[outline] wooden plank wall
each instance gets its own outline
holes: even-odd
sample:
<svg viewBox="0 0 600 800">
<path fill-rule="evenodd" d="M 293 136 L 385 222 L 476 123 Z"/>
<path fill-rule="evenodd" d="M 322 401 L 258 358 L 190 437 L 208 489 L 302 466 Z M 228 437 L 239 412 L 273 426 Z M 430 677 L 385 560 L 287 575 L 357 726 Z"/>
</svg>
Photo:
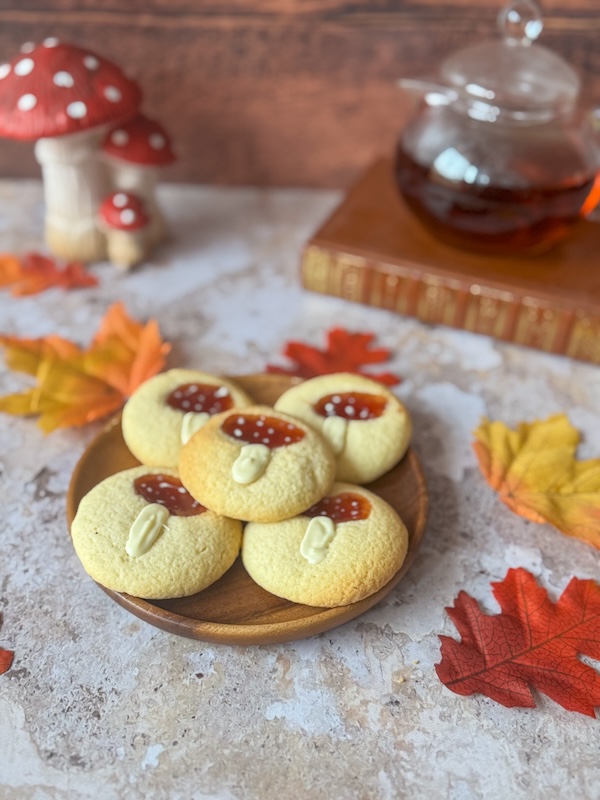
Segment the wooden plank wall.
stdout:
<svg viewBox="0 0 600 800">
<path fill-rule="evenodd" d="M 180 161 L 166 172 L 164 179 L 242 185 L 345 186 L 374 155 L 390 152 L 410 109 L 410 101 L 395 88 L 396 77 L 431 73 L 443 55 L 482 38 L 495 36 L 496 0 L 410 0 L 115 0 L 0 0 L 0 61 L 12 59 L 21 43 L 54 35 L 92 49 L 122 65 L 144 87 L 146 112 L 161 119 L 173 134 Z M 583 73 L 587 90 L 600 101 L 600 0 L 547 0 L 543 3 L 545 24 L 541 42 L 559 52 Z M 0 176 L 26 176 L 39 174 L 30 143 L 0 142 Z"/>
</svg>

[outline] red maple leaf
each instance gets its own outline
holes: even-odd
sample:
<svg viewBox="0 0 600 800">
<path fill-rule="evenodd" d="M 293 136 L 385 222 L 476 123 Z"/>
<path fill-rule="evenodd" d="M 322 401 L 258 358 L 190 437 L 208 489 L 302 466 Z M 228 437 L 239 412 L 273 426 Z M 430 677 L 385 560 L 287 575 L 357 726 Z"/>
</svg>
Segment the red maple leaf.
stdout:
<svg viewBox="0 0 600 800">
<path fill-rule="evenodd" d="M 14 652 L 0 648 L 0 674 L 2 674 L 9 670 L 13 662 Z M 0 628 L 2 625 L 3 619 L 0 613 Z"/>
<path fill-rule="evenodd" d="M 11 292 L 13 296 L 24 296 L 37 294 L 54 287 L 59 287 L 65 290 L 95 286 L 98 284 L 98 279 L 87 271 L 81 262 L 70 262 L 61 267 L 52 258 L 36 253 L 28 253 L 23 258 L 19 259 L 11 255 L 0 255 L 0 286 L 11 286 Z"/>
<path fill-rule="evenodd" d="M 460 592 L 453 607 L 446 609 L 462 638 L 461 643 L 447 636 L 440 636 L 442 660 L 436 667 L 438 677 L 453 692 L 463 695 L 481 693 L 507 707 L 535 707 L 535 701 L 530 688 L 535 688 L 567 709 L 594 717 L 594 708 L 600 706 L 600 673 L 578 660 L 578 654 L 600 659 L 600 584 L 590 580 L 572 579 L 557 602 L 553 604 L 545 589 L 538 586 L 533 576 L 522 568 L 509 570 L 503 581 L 490 584 L 503 613 L 492 616 L 483 613 L 474 599 L 464 592 Z"/>
<path fill-rule="evenodd" d="M 319 375 L 341 372 L 348 372 L 364 375 L 389 386 L 397 385 L 401 379 L 397 376 L 388 372 L 374 374 L 363 371 L 362 366 L 369 364 L 382 363 L 390 358 L 390 351 L 384 348 L 372 348 L 371 345 L 375 337 L 373 333 L 353 333 L 341 328 L 333 328 L 327 332 L 327 345 L 323 351 L 299 341 L 290 341 L 284 346 L 283 355 L 297 362 L 289 368 L 285 368 L 269 364 L 266 372 L 292 375 L 304 378 L 310 378 Z"/>
</svg>

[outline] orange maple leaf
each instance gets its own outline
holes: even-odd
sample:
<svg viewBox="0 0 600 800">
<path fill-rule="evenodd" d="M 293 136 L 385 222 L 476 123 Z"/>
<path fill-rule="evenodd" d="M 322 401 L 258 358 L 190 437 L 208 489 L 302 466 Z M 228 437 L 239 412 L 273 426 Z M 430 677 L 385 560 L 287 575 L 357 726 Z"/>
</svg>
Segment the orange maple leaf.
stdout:
<svg viewBox="0 0 600 800">
<path fill-rule="evenodd" d="M 86 351 L 59 336 L 50 336 L 39 339 L 20 339 L 16 337 L 0 337 L 0 344 L 6 348 L 6 361 L 10 368 L 35 376 L 38 385 L 22 393 L 0 397 L 0 411 L 19 416 L 39 415 L 39 425 L 47 433 L 59 427 L 84 425 L 116 411 L 140 384 L 160 371 L 164 366 L 171 345 L 162 341 L 157 323 L 152 320 L 144 325 L 128 317 L 122 303 L 117 303 L 109 308 L 90 347 Z"/>
<path fill-rule="evenodd" d="M 600 549 L 600 459 L 578 461 L 575 456 L 581 435 L 570 423 L 565 414 L 559 414 L 545 420 L 519 424 L 516 430 L 509 429 L 503 422 L 484 420 L 474 433 L 476 440 L 474 448 L 481 470 L 489 484 L 499 493 L 501 499 L 516 513 L 535 522 L 548 522 L 566 534 L 578 538 Z"/>
<path fill-rule="evenodd" d="M 0 287 L 7 286 L 17 282 L 22 272 L 22 267 L 18 258 L 11 254 L 0 254 Z"/>
<path fill-rule="evenodd" d="M 61 268 L 52 258 L 35 253 L 28 253 L 21 259 L 11 254 L 0 255 L 0 287 L 11 286 L 11 292 L 13 296 L 26 296 L 40 293 L 52 287 L 59 287 L 66 290 L 94 286 L 98 284 L 98 279 L 86 271 L 85 266 L 78 262 L 70 262 Z"/>
</svg>

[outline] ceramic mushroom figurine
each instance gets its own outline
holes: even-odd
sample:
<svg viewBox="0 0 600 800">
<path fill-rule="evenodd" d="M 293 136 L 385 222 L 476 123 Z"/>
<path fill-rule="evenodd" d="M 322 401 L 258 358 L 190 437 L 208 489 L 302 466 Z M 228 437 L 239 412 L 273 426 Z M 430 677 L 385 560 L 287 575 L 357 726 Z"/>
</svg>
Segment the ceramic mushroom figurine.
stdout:
<svg viewBox="0 0 600 800">
<path fill-rule="evenodd" d="M 143 199 L 150 218 L 148 237 L 151 246 L 165 239 L 166 231 L 164 220 L 156 200 L 155 189 L 159 169 L 172 163 L 175 159 L 169 136 L 160 124 L 142 114 L 139 114 L 131 120 L 116 127 L 107 134 L 102 145 L 103 155 L 109 167 L 113 186 L 124 191 L 132 191 Z"/>
<path fill-rule="evenodd" d="M 133 194 L 120 191 L 107 196 L 100 207 L 98 218 L 98 227 L 105 233 L 109 260 L 116 266 L 127 270 L 144 260 L 149 248 L 147 238 L 147 234 L 149 219 L 143 203 L 140 198 Z"/>
<path fill-rule="evenodd" d="M 117 66 L 90 51 L 62 42 L 55 38 L 46 38 L 41 45 L 25 44 L 21 49 L 21 55 L 0 66 L 0 136 L 21 140 L 36 140 L 35 155 L 42 168 L 46 206 L 46 242 L 53 255 L 64 259 L 90 261 L 104 258 L 106 250 L 104 237 L 97 227 L 98 206 L 109 189 L 106 169 L 99 156 L 99 148 L 108 126 L 134 115 L 141 101 L 141 91 L 138 85 L 126 77 Z"/>
</svg>

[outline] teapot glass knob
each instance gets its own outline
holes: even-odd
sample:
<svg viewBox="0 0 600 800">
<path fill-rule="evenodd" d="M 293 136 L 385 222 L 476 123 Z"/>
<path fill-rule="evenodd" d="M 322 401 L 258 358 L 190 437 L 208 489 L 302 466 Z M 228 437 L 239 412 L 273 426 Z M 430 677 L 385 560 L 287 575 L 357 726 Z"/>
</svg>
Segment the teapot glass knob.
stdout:
<svg viewBox="0 0 600 800">
<path fill-rule="evenodd" d="M 543 23 L 540 8 L 535 0 L 516 0 L 501 10 L 498 16 L 498 27 L 507 44 L 527 46 L 538 38 L 543 28 Z"/>
</svg>

